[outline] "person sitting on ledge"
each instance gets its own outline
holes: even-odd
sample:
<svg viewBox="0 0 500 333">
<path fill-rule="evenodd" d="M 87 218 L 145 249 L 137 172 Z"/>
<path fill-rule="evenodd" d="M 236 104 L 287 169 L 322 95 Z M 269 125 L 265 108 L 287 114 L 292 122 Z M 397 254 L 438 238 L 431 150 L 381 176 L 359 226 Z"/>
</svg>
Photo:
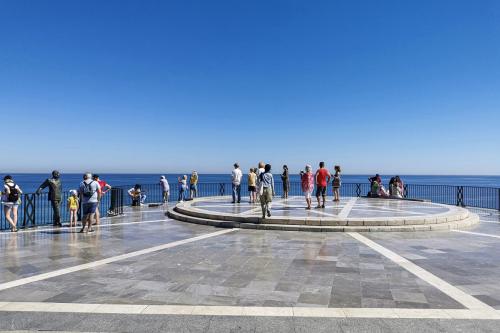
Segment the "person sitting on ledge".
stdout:
<svg viewBox="0 0 500 333">
<path fill-rule="evenodd" d="M 370 182 L 370 191 L 368 195 L 370 197 L 378 197 L 379 195 L 379 190 L 381 183 L 381 178 L 379 174 L 377 174 L 373 177 L 368 178 L 368 179 Z"/>
<path fill-rule="evenodd" d="M 390 197 L 389 193 L 385 188 L 383 185 L 384 184 L 379 183 L 378 192 L 378 197 L 385 198 L 386 198 Z"/>
<path fill-rule="evenodd" d="M 146 199 L 146 195 L 142 192 L 140 184 L 136 184 L 134 187 L 128 190 L 128 193 L 132 200 L 132 206 L 138 206 L 143 205 Z"/>
<path fill-rule="evenodd" d="M 394 179 L 394 181 L 392 187 L 392 196 L 398 198 L 403 198 L 404 190 L 404 188 L 403 183 L 399 176 L 395 176 Z"/>
</svg>

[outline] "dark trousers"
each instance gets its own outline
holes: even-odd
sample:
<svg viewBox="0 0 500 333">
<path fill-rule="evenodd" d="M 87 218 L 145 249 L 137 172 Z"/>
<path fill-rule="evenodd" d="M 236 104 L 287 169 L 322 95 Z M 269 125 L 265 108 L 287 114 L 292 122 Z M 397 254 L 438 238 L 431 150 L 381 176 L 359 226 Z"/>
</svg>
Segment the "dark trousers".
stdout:
<svg viewBox="0 0 500 333">
<path fill-rule="evenodd" d="M 60 201 L 54 200 L 55 201 L 51 201 L 51 204 L 53 212 L 53 224 L 54 226 L 59 225 L 61 224 L 60 205 Z"/>
</svg>

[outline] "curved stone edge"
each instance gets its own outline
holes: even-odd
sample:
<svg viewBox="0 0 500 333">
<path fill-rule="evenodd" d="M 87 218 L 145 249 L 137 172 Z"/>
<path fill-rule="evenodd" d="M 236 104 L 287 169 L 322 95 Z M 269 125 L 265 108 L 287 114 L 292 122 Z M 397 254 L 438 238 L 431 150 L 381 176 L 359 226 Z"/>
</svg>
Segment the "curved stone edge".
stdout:
<svg viewBox="0 0 500 333">
<path fill-rule="evenodd" d="M 221 212 L 216 213 L 191 206 L 193 202 L 217 200 L 222 197 L 211 197 L 209 198 L 198 198 L 191 201 L 176 204 L 175 209 L 182 214 L 197 218 L 238 223 L 245 223 L 291 225 L 303 225 L 321 227 L 364 227 L 387 226 L 410 226 L 421 225 L 444 224 L 463 220 L 468 218 L 470 213 L 468 210 L 458 207 L 434 203 L 433 205 L 446 207 L 451 210 L 445 213 L 437 214 L 432 216 L 412 217 L 374 218 L 351 218 L 339 219 L 330 217 L 326 218 L 280 218 L 272 217 L 268 219 L 263 219 L 258 217 L 246 216 L 238 216 Z"/>
<path fill-rule="evenodd" d="M 170 208 L 165 215 L 171 218 L 179 221 L 203 225 L 208 225 L 223 228 L 237 228 L 246 229 L 269 230 L 295 231 L 318 232 L 407 232 L 430 231 L 444 231 L 456 229 L 463 229 L 471 227 L 479 223 L 479 215 L 472 213 L 465 219 L 457 221 L 438 224 L 422 225 L 383 226 L 322 226 L 300 225 L 264 224 L 247 223 L 241 222 L 214 220 L 201 218 L 185 215 L 174 210 L 174 208 Z"/>
</svg>

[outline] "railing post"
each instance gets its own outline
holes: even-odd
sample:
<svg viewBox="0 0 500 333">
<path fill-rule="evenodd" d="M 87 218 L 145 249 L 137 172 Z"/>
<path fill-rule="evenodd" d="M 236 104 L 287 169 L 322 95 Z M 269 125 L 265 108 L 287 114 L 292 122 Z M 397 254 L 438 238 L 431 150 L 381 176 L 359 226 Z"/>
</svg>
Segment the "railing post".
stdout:
<svg viewBox="0 0 500 333">
<path fill-rule="evenodd" d="M 498 209 L 500 212 L 500 188 L 498 188 Z"/>
<path fill-rule="evenodd" d="M 457 197 L 457 201 L 456 205 L 464 207 L 464 199 L 463 186 L 458 186 L 456 187 L 457 191 L 456 193 Z"/>
<path fill-rule="evenodd" d="M 361 195 L 361 184 L 357 183 L 356 184 L 356 191 L 357 197 L 360 197 Z"/>
<path fill-rule="evenodd" d="M 408 194 L 408 185 L 406 184 L 404 184 L 403 189 L 403 198 L 407 198 Z"/>
<path fill-rule="evenodd" d="M 24 196 L 23 205 L 24 214 L 23 215 L 23 227 L 25 227 L 28 225 L 34 226 L 36 221 L 36 211 L 35 206 L 36 208 L 35 202 L 36 202 L 35 198 L 35 194 L 26 194 L 22 196 Z"/>
<path fill-rule="evenodd" d="M 225 192 L 225 184 L 223 183 L 219 183 L 219 192 L 220 196 L 224 196 Z"/>
</svg>

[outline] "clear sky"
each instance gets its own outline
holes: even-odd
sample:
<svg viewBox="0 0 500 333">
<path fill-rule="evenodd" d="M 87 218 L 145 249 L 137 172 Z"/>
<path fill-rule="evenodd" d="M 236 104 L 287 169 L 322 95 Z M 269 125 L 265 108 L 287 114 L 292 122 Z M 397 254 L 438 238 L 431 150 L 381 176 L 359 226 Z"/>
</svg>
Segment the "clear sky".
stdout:
<svg viewBox="0 0 500 333">
<path fill-rule="evenodd" d="M 421 0 L 417 1 L 305 1 L 301 0 L 225 1 L 44 1 L 0 0 L 0 103 L 2 155 L 0 166 L 2 172 L 46 172 L 54 168 L 67 172 L 98 170 L 102 172 L 179 172 L 194 169 L 204 172 L 228 172 L 236 160 L 246 169 L 261 160 L 298 169 L 306 163 L 317 164 L 319 160 L 342 165 L 345 173 L 454 174 L 500 174 L 500 1 Z"/>
</svg>

